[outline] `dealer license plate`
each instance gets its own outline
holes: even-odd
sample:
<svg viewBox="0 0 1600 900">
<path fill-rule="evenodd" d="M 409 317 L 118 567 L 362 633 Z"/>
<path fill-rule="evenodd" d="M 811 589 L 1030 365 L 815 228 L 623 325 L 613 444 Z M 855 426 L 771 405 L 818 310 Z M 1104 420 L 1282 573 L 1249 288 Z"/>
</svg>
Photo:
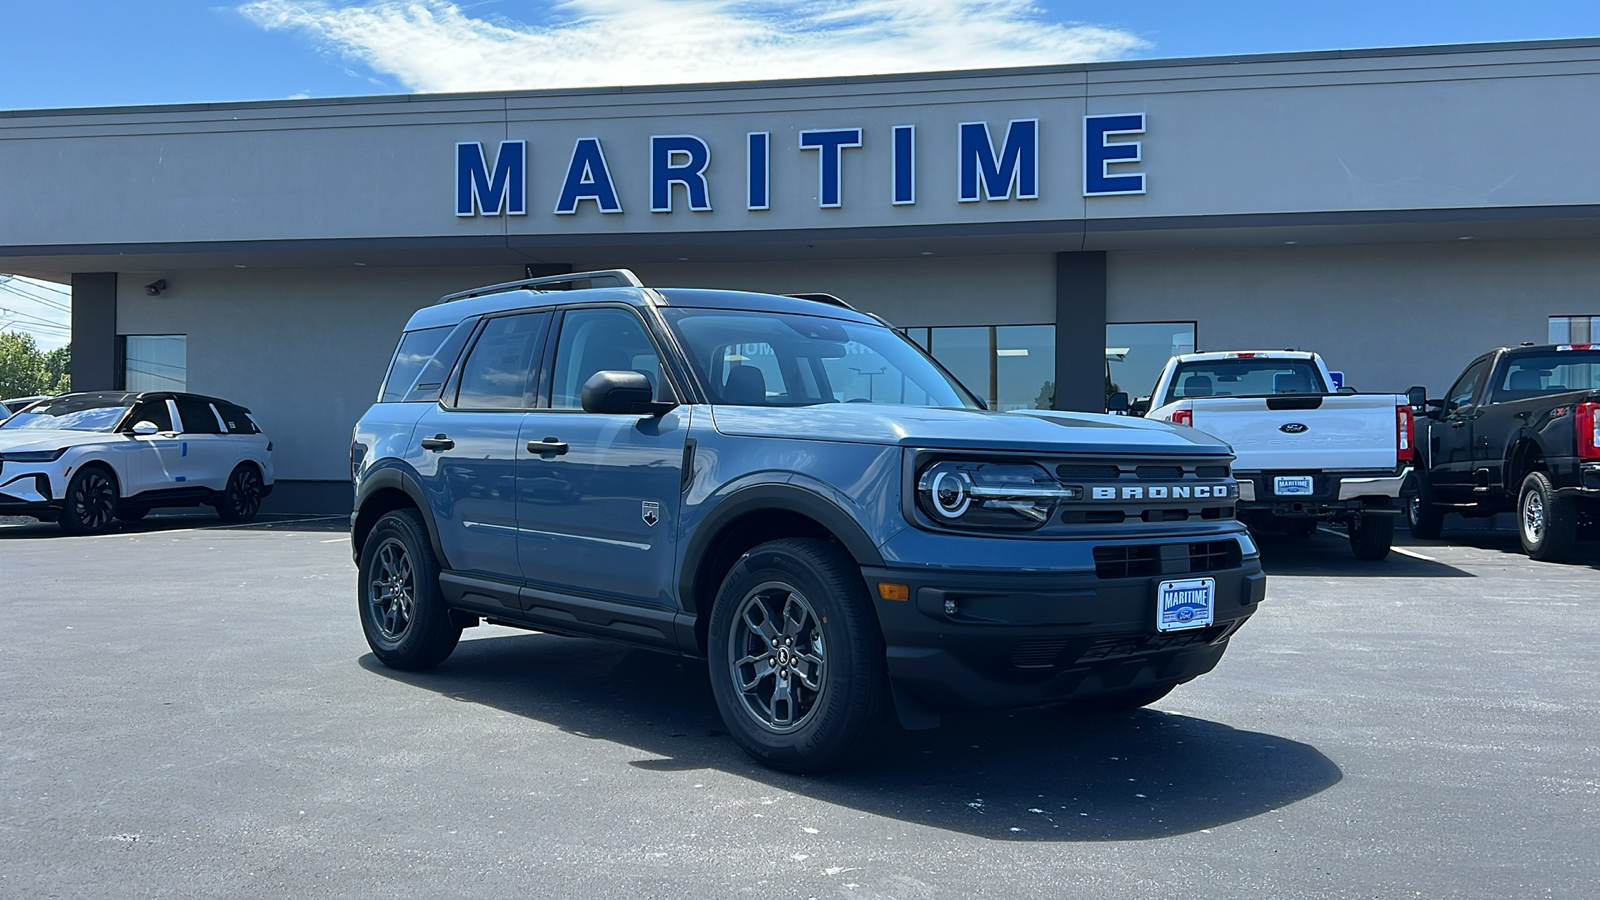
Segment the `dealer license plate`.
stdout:
<svg viewBox="0 0 1600 900">
<path fill-rule="evenodd" d="M 1156 626 L 1159 633 L 1207 627 L 1213 624 L 1215 603 L 1215 579 L 1211 578 L 1163 581 L 1159 583 Z"/>
<path fill-rule="evenodd" d="M 1313 480 L 1312 476 L 1278 476 L 1274 478 L 1274 494 L 1279 495 L 1311 495 L 1314 491 Z"/>
</svg>

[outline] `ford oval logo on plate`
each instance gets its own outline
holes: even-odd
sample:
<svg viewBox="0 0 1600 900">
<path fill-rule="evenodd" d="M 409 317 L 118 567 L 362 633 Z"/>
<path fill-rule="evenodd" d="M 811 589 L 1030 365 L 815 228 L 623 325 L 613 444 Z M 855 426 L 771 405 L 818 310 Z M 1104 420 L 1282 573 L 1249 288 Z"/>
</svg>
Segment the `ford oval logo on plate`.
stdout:
<svg viewBox="0 0 1600 900">
<path fill-rule="evenodd" d="M 1306 432 L 1309 428 L 1304 424 L 1291 422 L 1281 426 L 1280 431 L 1291 434 L 1298 434 Z"/>
</svg>

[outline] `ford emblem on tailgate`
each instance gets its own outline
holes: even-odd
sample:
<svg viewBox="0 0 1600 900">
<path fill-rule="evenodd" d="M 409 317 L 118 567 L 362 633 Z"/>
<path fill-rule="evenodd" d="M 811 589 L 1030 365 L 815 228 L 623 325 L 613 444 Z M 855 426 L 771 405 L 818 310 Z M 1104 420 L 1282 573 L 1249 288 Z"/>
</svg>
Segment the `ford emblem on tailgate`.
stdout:
<svg viewBox="0 0 1600 900">
<path fill-rule="evenodd" d="M 1291 422 L 1281 426 L 1280 431 L 1291 434 L 1298 434 L 1308 431 L 1308 426 L 1301 423 L 1295 423 Z"/>
</svg>

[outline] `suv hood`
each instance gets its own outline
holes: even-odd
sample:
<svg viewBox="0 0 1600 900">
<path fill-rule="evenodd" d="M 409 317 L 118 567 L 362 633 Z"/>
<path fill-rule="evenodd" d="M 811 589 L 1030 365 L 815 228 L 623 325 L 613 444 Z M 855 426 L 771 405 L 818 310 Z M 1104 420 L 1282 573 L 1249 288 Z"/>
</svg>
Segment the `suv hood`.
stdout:
<svg viewBox="0 0 1600 900">
<path fill-rule="evenodd" d="M 712 406 L 712 417 L 718 432 L 730 435 L 880 444 L 933 449 L 1004 450 L 1065 453 L 1233 455 L 1227 445 L 1196 429 L 1133 417 L 1037 410 L 1009 412 L 893 406 L 862 403 L 793 407 Z"/>
<path fill-rule="evenodd" d="M 67 447 L 106 443 L 119 443 L 128 440 L 127 435 L 115 433 L 60 430 L 40 430 L 26 429 L 10 430 L 0 429 L 0 451 L 48 451 Z"/>
</svg>

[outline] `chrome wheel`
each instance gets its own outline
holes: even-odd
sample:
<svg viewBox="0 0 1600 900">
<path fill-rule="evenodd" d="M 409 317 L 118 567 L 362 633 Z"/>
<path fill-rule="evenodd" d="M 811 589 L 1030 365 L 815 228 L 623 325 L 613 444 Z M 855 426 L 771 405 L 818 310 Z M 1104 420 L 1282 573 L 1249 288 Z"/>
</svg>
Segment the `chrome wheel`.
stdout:
<svg viewBox="0 0 1600 900">
<path fill-rule="evenodd" d="M 1521 521 L 1525 539 L 1529 545 L 1537 545 L 1543 540 L 1546 524 L 1546 511 L 1543 497 L 1538 490 L 1526 490 L 1522 502 Z"/>
<path fill-rule="evenodd" d="M 80 473 L 70 499 L 76 519 L 85 531 L 98 531 L 108 527 L 115 513 L 116 501 L 116 490 L 110 479 L 95 468 Z"/>
<path fill-rule="evenodd" d="M 809 601 L 794 586 L 776 581 L 762 583 L 747 593 L 739 605 L 729 632 L 728 663 L 745 712 L 767 731 L 782 734 L 801 728 L 811 719 L 826 688 L 826 656 L 820 619 Z"/>
<path fill-rule="evenodd" d="M 384 640 L 397 643 L 404 637 L 411 625 L 416 594 L 416 581 L 412 561 L 405 545 L 397 538 L 388 538 L 378 547 L 367 588 L 367 599 L 373 623 Z"/>
<path fill-rule="evenodd" d="M 262 499 L 263 485 L 261 477 L 253 467 L 242 466 L 235 470 L 229 480 L 226 493 L 226 502 L 228 510 L 234 518 L 243 520 L 252 518 L 258 513 Z"/>
</svg>

